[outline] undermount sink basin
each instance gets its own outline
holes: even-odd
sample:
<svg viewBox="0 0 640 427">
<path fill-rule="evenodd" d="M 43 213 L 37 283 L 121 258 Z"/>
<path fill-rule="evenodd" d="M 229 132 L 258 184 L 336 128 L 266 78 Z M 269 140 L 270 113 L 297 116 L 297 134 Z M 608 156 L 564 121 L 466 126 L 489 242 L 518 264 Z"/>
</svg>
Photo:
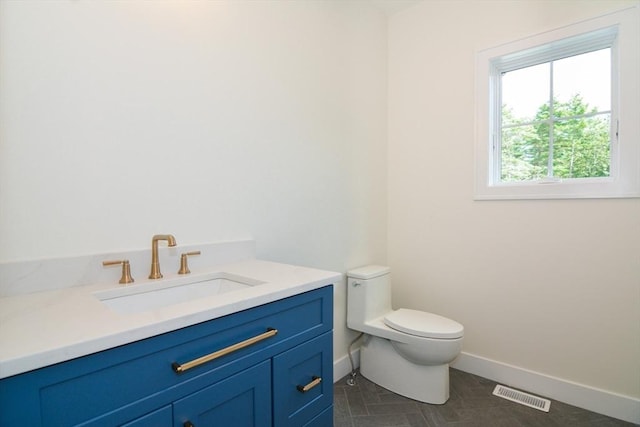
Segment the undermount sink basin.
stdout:
<svg viewBox="0 0 640 427">
<path fill-rule="evenodd" d="M 170 280 L 161 280 L 104 291 L 94 293 L 95 297 L 99 299 L 104 305 L 117 312 L 125 314 L 137 313 L 222 294 L 266 283 L 257 280 L 226 273 L 217 272 L 202 275 L 182 277 Z"/>
</svg>

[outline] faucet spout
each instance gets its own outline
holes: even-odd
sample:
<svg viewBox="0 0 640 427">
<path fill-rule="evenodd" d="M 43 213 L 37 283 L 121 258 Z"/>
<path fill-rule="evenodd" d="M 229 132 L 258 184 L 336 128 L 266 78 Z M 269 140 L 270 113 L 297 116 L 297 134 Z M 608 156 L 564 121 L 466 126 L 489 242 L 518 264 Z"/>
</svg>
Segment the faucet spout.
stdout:
<svg viewBox="0 0 640 427">
<path fill-rule="evenodd" d="M 158 243 L 161 239 L 167 241 L 168 246 L 172 247 L 176 246 L 176 241 L 173 235 L 168 234 L 166 235 L 154 235 L 152 239 L 152 250 L 151 271 L 148 279 L 156 279 L 164 277 L 161 273 L 158 252 Z"/>
</svg>

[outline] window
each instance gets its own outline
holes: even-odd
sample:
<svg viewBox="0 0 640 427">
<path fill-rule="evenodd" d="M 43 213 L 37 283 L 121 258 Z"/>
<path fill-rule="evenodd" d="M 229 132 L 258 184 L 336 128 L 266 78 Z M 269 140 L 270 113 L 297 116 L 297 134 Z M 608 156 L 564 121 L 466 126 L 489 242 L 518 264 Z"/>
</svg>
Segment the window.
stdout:
<svg viewBox="0 0 640 427">
<path fill-rule="evenodd" d="M 496 116 L 496 156 L 496 181 L 506 182 L 609 177 L 611 144 L 616 138 L 611 108 L 611 60 L 612 46 L 607 48 L 508 71 L 499 70 L 501 110 Z"/>
<path fill-rule="evenodd" d="M 638 7 L 480 52 L 477 56 L 477 70 L 476 199 L 555 198 L 640 197 L 640 125 L 639 52 Z"/>
</svg>

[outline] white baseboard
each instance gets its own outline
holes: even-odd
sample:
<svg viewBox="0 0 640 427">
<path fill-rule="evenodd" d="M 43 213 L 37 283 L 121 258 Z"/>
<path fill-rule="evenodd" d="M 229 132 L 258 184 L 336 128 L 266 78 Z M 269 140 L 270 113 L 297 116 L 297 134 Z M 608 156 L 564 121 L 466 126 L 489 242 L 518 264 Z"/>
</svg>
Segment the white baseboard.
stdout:
<svg viewBox="0 0 640 427">
<path fill-rule="evenodd" d="M 633 423 L 640 424 L 640 399 L 630 397 L 602 390 L 510 365 L 464 352 L 451 364 L 453 368 L 504 384 L 508 386 L 556 400 L 591 411 Z"/>
<path fill-rule="evenodd" d="M 335 360 L 333 366 L 334 370 L 333 381 L 334 383 L 338 381 L 347 375 L 351 373 L 351 364 L 349 360 L 348 355 L 342 356 L 342 358 Z M 352 355 L 354 364 L 357 369 L 359 367 L 360 353 L 360 348 L 353 350 Z"/>
</svg>

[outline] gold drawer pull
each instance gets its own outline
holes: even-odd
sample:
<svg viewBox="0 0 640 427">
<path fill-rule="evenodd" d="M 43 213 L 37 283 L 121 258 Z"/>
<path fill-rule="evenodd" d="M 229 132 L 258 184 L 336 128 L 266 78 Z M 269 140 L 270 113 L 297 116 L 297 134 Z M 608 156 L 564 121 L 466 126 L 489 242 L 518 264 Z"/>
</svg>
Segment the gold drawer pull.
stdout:
<svg viewBox="0 0 640 427">
<path fill-rule="evenodd" d="M 308 391 L 321 383 L 322 379 L 322 378 L 315 376 L 313 376 L 311 382 L 304 386 L 300 385 L 299 385 L 295 388 L 302 393 L 304 393 Z"/>
<path fill-rule="evenodd" d="M 231 353 L 247 347 L 266 339 L 274 336 L 278 333 L 277 329 L 268 328 L 266 332 L 212 353 L 182 364 L 176 362 L 172 363 L 172 369 L 177 373 L 182 373 L 190 369 L 216 359 Z"/>
</svg>

